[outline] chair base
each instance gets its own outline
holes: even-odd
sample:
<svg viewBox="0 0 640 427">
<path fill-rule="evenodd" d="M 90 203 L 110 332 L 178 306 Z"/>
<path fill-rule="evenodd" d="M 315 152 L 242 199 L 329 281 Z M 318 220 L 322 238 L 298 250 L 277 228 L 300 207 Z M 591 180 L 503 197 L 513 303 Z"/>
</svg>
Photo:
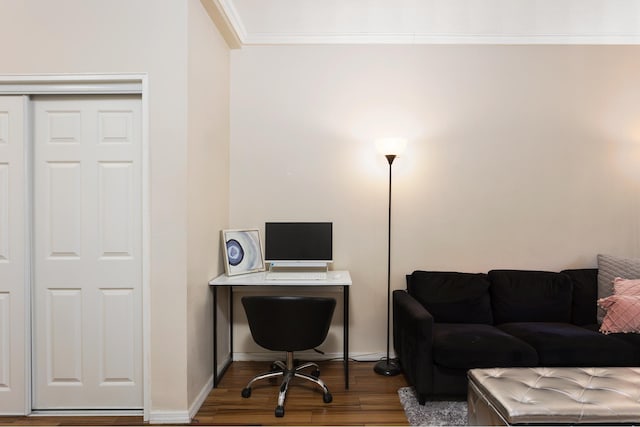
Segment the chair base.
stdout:
<svg viewBox="0 0 640 427">
<path fill-rule="evenodd" d="M 277 361 L 272 364 L 272 370 L 268 372 L 257 375 L 251 379 L 245 388 L 241 392 L 242 397 L 247 398 L 251 396 L 251 388 L 254 383 L 261 380 L 279 377 L 283 377 L 279 392 L 277 405 L 275 409 L 275 417 L 284 417 L 284 404 L 289 385 L 293 378 L 300 378 L 312 382 L 320 387 L 323 392 L 323 399 L 324 403 L 330 403 L 332 400 L 332 396 L 324 382 L 318 378 L 319 374 L 319 367 L 316 363 L 310 362 L 295 366 L 292 352 L 287 352 L 287 359 L 286 364 L 281 361 Z M 301 372 L 301 371 L 310 368 L 314 368 L 314 373 L 311 375 Z"/>
</svg>

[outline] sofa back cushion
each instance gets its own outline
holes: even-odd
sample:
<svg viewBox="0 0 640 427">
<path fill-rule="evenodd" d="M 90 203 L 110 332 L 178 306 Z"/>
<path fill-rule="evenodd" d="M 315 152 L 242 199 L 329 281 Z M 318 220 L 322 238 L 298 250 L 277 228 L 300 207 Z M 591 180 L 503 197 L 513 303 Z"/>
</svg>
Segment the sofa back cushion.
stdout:
<svg viewBox="0 0 640 427">
<path fill-rule="evenodd" d="M 597 309 L 598 289 L 598 269 L 573 269 L 571 270 L 565 270 L 561 272 L 569 276 L 573 284 L 572 305 L 571 323 L 582 326 L 596 324 L 597 322 Z"/>
<path fill-rule="evenodd" d="M 513 270 L 493 270 L 488 273 L 490 284 L 491 303 L 493 310 L 494 323 L 498 324 L 510 322 L 569 322 L 571 318 L 572 288 L 572 281 L 567 275 L 553 272 Z"/>
<path fill-rule="evenodd" d="M 436 323 L 477 323 L 492 324 L 492 315 L 489 292 L 489 283 L 486 274 L 476 273 L 441 272 L 433 271 L 415 271 L 407 277 L 407 291 L 415 298 L 432 314 Z"/>
</svg>

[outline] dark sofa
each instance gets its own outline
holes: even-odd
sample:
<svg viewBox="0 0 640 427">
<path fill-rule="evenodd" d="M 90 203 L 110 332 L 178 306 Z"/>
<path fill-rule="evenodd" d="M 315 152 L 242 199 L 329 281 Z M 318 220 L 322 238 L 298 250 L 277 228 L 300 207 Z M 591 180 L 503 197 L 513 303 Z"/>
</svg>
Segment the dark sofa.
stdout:
<svg viewBox="0 0 640 427">
<path fill-rule="evenodd" d="M 407 380 L 415 387 L 420 403 L 439 395 L 465 395 L 467 390 L 467 370 L 472 368 L 523 367 L 541 366 L 554 367 L 640 366 L 640 334 L 603 334 L 599 332 L 596 318 L 597 304 L 597 269 L 580 269 L 555 272 L 512 270 L 493 270 L 488 273 L 471 273 L 415 271 L 407 277 L 407 289 L 393 291 L 394 347 Z"/>
</svg>

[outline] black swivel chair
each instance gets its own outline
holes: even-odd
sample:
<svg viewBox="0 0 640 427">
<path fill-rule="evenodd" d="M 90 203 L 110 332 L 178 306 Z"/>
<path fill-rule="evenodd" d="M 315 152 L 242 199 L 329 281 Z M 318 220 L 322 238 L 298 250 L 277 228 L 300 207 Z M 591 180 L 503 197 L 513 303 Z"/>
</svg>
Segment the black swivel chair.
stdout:
<svg viewBox="0 0 640 427">
<path fill-rule="evenodd" d="M 255 376 L 242 391 L 242 396 L 246 398 L 250 397 L 252 384 L 259 380 L 283 376 L 283 381 L 280 387 L 277 406 L 275 410 L 275 417 L 284 417 L 284 402 L 290 381 L 295 377 L 311 381 L 321 387 L 323 392 L 323 401 L 329 404 L 332 400 L 332 396 L 324 382 L 318 378 L 320 373 L 318 365 L 310 362 L 295 366 L 293 352 L 315 348 L 323 343 L 327 335 L 336 303 L 335 299 L 319 297 L 277 296 L 248 296 L 241 299 L 246 313 L 252 336 L 256 343 L 270 351 L 286 351 L 286 363 L 279 361 L 272 363 L 272 370 Z M 300 372 L 308 368 L 315 368 L 311 375 Z"/>
</svg>

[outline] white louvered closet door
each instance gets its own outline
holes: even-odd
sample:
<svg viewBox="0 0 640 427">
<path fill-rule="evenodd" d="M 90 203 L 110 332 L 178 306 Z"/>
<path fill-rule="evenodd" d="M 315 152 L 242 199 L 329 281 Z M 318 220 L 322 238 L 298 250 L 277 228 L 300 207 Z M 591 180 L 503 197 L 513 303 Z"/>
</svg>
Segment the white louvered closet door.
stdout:
<svg viewBox="0 0 640 427">
<path fill-rule="evenodd" d="M 0 414 L 25 414 L 26 374 L 28 367 L 26 348 L 26 335 L 25 328 L 28 312 L 26 285 L 26 270 L 27 266 L 25 251 L 26 230 L 25 151 L 24 138 L 26 97 L 17 96 L 0 96 Z"/>
<path fill-rule="evenodd" d="M 139 409 L 143 407 L 142 378 L 141 232 L 141 103 L 139 97 L 33 97 L 34 125 L 34 168 L 33 329 L 33 408 L 37 410 L 59 409 Z"/>
</svg>

